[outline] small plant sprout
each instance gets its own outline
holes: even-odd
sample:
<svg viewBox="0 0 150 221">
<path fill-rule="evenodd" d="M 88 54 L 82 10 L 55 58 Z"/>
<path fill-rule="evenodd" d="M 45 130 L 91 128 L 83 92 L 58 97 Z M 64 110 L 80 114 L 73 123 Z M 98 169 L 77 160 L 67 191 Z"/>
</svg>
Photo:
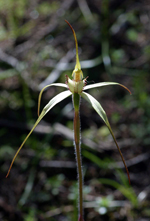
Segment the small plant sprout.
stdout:
<svg viewBox="0 0 150 221">
<path fill-rule="evenodd" d="M 130 95 L 131 94 L 130 90 L 128 88 L 121 84 L 113 82 L 109 82 L 97 83 L 89 85 L 86 85 L 86 78 L 84 79 L 79 60 L 78 51 L 78 45 L 76 35 L 74 30 L 67 20 L 66 22 L 70 27 L 73 33 L 75 41 L 76 49 L 76 64 L 72 74 L 72 79 L 70 79 L 67 75 L 66 78 L 66 84 L 60 83 L 55 83 L 45 86 L 41 91 L 39 95 L 38 104 L 38 118 L 33 127 L 25 139 L 16 153 L 12 161 L 10 166 L 6 178 L 9 174 L 13 164 L 18 154 L 25 143 L 35 128 L 46 114 L 57 104 L 66 98 L 72 95 L 73 104 L 74 108 L 74 143 L 76 156 L 77 166 L 78 180 L 79 202 L 79 214 L 78 221 L 84 221 L 83 214 L 83 176 L 82 172 L 81 151 L 81 145 L 80 138 L 81 140 L 80 129 L 80 118 L 79 114 L 80 108 L 80 101 L 81 97 L 85 99 L 86 101 L 90 103 L 95 110 L 102 119 L 107 126 L 110 132 L 119 152 L 125 167 L 128 177 L 129 182 L 130 184 L 130 179 L 129 172 L 122 154 L 112 130 L 105 112 L 101 105 L 94 97 L 87 93 L 85 91 L 92 88 L 101 87 L 111 85 L 118 85 L 124 88 L 129 91 Z M 41 113 L 40 112 L 40 105 L 42 94 L 45 89 L 51 86 L 57 86 L 66 88 L 67 90 L 60 93 L 51 99 L 48 103 L 43 109 Z"/>
</svg>

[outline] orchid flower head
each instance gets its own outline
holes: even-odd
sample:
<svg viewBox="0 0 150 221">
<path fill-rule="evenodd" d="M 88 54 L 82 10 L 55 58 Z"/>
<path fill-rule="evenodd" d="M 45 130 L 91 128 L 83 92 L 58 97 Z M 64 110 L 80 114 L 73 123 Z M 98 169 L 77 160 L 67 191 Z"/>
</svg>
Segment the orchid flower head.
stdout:
<svg viewBox="0 0 150 221">
<path fill-rule="evenodd" d="M 72 74 L 73 79 L 71 80 L 67 75 L 66 78 L 66 84 L 62 83 L 56 83 L 50 84 L 44 87 L 41 91 L 39 95 L 38 104 L 38 118 L 31 130 L 19 148 L 14 157 L 9 168 L 6 178 L 9 174 L 13 164 L 18 154 L 29 137 L 35 128 L 40 122 L 47 113 L 57 104 L 68 97 L 72 95 L 77 94 L 83 98 L 89 103 L 90 103 L 93 108 L 101 118 L 104 122 L 108 128 L 110 133 L 111 134 L 114 141 L 119 152 L 127 173 L 129 182 L 130 184 L 130 179 L 129 172 L 122 154 L 112 130 L 110 125 L 106 114 L 100 103 L 92 96 L 88 93 L 84 92 L 86 90 L 94 88 L 112 85 L 118 85 L 122 87 L 128 91 L 131 94 L 130 90 L 125 86 L 121 84 L 114 82 L 102 82 L 89 85 L 86 85 L 86 79 L 87 78 L 83 79 L 83 74 L 81 68 L 80 62 L 79 61 L 78 48 L 78 44 L 76 35 L 74 30 L 70 24 L 67 20 L 65 20 L 66 22 L 70 27 L 73 33 L 75 41 L 76 49 L 76 62 L 75 67 Z M 40 105 L 42 94 L 45 89 L 51 86 L 57 86 L 69 89 L 60 93 L 51 99 L 48 103 L 43 109 L 40 114 Z"/>
</svg>

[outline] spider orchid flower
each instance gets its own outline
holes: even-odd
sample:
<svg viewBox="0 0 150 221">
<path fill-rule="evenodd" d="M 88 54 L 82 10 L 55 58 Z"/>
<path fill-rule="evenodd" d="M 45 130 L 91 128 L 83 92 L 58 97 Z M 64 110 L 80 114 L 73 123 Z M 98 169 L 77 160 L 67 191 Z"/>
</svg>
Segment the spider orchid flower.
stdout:
<svg viewBox="0 0 150 221">
<path fill-rule="evenodd" d="M 70 79 L 66 74 L 66 84 L 60 83 L 55 83 L 45 86 L 41 91 L 39 95 L 38 104 L 38 118 L 33 127 L 19 148 L 14 157 L 12 161 L 7 174 L 6 176 L 7 178 L 9 174 L 13 164 L 18 154 L 25 143 L 35 128 L 46 114 L 57 104 L 66 98 L 72 95 L 73 99 L 74 113 L 74 141 L 77 164 L 77 167 L 79 187 L 79 216 L 78 221 L 83 221 L 83 182 L 82 167 L 81 156 L 80 152 L 81 148 L 80 137 L 81 139 L 80 132 L 80 119 L 79 115 L 80 105 L 80 97 L 84 98 L 87 102 L 89 102 L 107 126 L 119 152 L 125 167 L 128 177 L 129 182 L 130 184 L 130 179 L 129 172 L 122 154 L 112 130 L 105 112 L 101 105 L 94 97 L 87 93 L 85 91 L 89 89 L 106 86 L 113 85 L 118 85 L 126 89 L 131 94 L 130 90 L 128 88 L 121 84 L 114 82 L 107 82 L 97 83 L 89 85 L 86 85 L 86 80 L 87 78 L 84 79 L 79 60 L 78 51 L 78 45 L 76 35 L 74 30 L 68 21 L 65 20 L 66 22 L 70 27 L 73 33 L 75 41 L 76 49 L 76 64 L 72 74 L 72 79 Z M 40 112 L 40 105 L 42 94 L 45 89 L 51 86 L 57 86 L 66 88 L 67 90 L 60 93 L 51 99 L 48 103 L 43 109 L 41 113 Z"/>
</svg>

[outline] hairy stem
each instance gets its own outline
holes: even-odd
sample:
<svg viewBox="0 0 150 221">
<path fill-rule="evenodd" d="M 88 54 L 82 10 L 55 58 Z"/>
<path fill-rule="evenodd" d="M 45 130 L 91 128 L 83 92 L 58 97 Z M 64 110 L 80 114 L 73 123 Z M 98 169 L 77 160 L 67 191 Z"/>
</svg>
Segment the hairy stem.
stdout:
<svg viewBox="0 0 150 221">
<path fill-rule="evenodd" d="M 80 137 L 80 118 L 79 113 L 80 99 L 80 95 L 75 93 L 76 94 L 73 94 L 74 112 L 74 135 L 75 149 L 77 165 L 78 178 L 79 192 L 79 221 L 84 221 L 83 218 L 83 180 L 82 167 L 81 154 Z"/>
</svg>

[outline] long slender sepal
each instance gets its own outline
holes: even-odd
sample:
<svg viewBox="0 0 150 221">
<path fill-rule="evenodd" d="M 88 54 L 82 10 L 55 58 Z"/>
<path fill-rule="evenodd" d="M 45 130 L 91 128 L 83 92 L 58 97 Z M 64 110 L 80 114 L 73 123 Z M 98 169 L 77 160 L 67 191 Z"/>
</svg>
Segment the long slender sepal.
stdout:
<svg viewBox="0 0 150 221">
<path fill-rule="evenodd" d="M 120 149 L 117 142 L 112 130 L 110 125 L 106 114 L 104 110 L 100 104 L 94 97 L 87 93 L 83 92 L 82 91 L 81 95 L 83 98 L 89 102 L 98 114 L 103 120 L 107 126 L 111 134 L 116 145 L 121 157 L 123 162 L 128 176 L 129 184 L 131 183 L 130 180 L 129 172 L 124 159 Z"/>
<path fill-rule="evenodd" d="M 72 74 L 73 78 L 74 81 L 78 82 L 82 80 L 83 78 L 83 74 L 81 68 L 81 66 L 79 61 L 78 48 L 78 44 L 75 32 L 71 25 L 70 24 L 66 19 L 65 21 L 70 27 L 73 33 L 75 41 L 76 49 L 76 62 L 75 69 L 74 69 Z"/>
<path fill-rule="evenodd" d="M 69 87 L 65 84 L 61 83 L 52 83 L 54 84 L 50 84 L 44 87 L 40 92 L 38 99 L 38 117 L 40 115 L 39 112 L 40 112 L 40 108 L 41 98 L 43 93 L 45 89 L 51 86 L 56 86 L 68 88 Z"/>
<path fill-rule="evenodd" d="M 75 32 L 73 28 L 67 20 L 64 21 L 70 26 L 70 27 L 73 33 L 75 41 L 76 49 L 76 64 L 75 69 L 76 69 L 80 70 L 81 68 L 80 62 L 79 61 L 78 48 L 78 44 Z"/>
<path fill-rule="evenodd" d="M 42 119 L 48 112 L 49 111 L 58 103 L 66 98 L 72 94 L 70 91 L 64 91 L 57 95 L 49 101 L 49 102 L 43 109 L 43 110 L 37 120 L 29 133 L 17 151 L 12 161 L 7 174 L 6 176 L 7 178 L 10 172 L 14 162 L 18 154 L 29 137 L 35 128 L 39 123 Z"/>
<path fill-rule="evenodd" d="M 99 87 L 113 85 L 118 85 L 124 88 L 125 89 L 131 94 L 131 91 L 125 86 L 121 84 L 114 82 L 100 82 L 102 83 L 97 83 L 89 85 L 86 85 L 83 90 L 86 90 Z"/>
<path fill-rule="evenodd" d="M 43 117 L 42 116 L 42 112 L 41 114 L 34 125 L 29 133 L 26 137 L 25 139 L 17 151 L 12 161 L 8 171 L 6 177 L 7 178 L 10 172 L 14 162 L 17 156 L 25 143 L 35 128 L 41 120 Z"/>
<path fill-rule="evenodd" d="M 107 124 L 107 125 L 110 132 L 116 145 L 122 160 L 126 170 L 129 182 L 129 184 L 131 184 L 129 172 L 127 167 L 123 156 L 118 144 L 116 139 L 114 135 L 110 125 L 108 121 Z"/>
<path fill-rule="evenodd" d="M 107 122 L 107 118 L 106 114 L 104 110 L 100 104 L 94 97 L 89 94 L 85 92 L 82 92 L 81 95 L 83 98 L 89 102 L 98 114 L 103 120 L 105 123 Z"/>
</svg>

